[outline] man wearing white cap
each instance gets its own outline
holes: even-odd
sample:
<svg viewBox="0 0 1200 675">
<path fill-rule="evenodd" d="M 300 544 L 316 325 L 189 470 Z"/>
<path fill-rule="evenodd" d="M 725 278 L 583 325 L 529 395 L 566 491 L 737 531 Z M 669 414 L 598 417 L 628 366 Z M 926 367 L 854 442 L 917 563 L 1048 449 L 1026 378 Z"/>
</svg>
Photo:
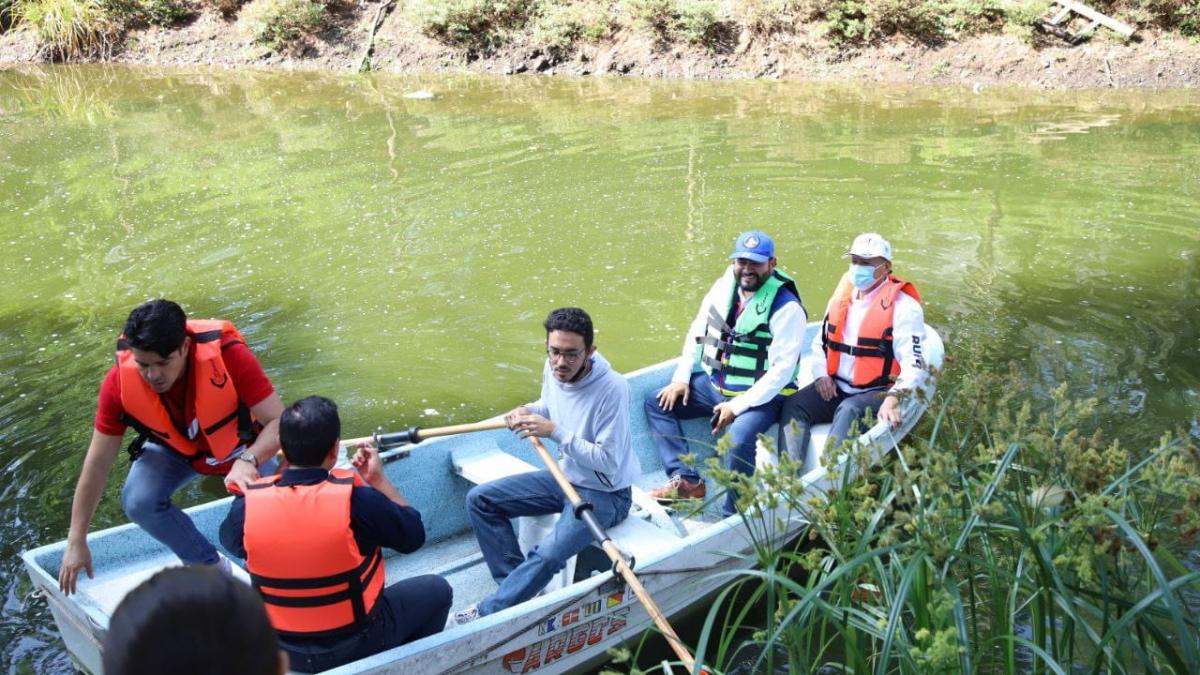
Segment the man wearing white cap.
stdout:
<svg viewBox="0 0 1200 675">
<path fill-rule="evenodd" d="M 794 392 L 807 316 L 793 280 L 776 268 L 774 242 L 762 231 L 748 231 L 737 238 L 731 264 L 709 290 L 688 332 L 670 384 L 646 397 L 644 404 L 650 429 L 670 481 L 650 494 L 661 501 L 704 497 L 707 489 L 695 466 L 686 464 L 680 458 L 689 452 L 679 420 L 700 417 L 710 417 L 713 436 L 728 428 L 732 443 L 729 454 L 730 469 L 749 475 L 753 473 L 756 438 L 776 421 L 786 395 Z M 733 514 L 736 495 L 729 493 L 722 512 Z"/>
<path fill-rule="evenodd" d="M 915 286 L 892 275 L 892 246 L 878 233 L 859 234 L 846 254 L 851 263 L 830 299 L 820 332 L 814 339 L 812 351 L 817 357 L 808 363 L 815 381 L 786 400 L 780 420 L 780 442 L 794 460 L 803 462 L 807 459 L 811 425 L 832 422 L 827 442 L 839 445 L 870 409 L 878 419 L 894 426 L 900 424 L 899 395 L 916 387 L 926 375 L 922 346 L 925 337 L 923 307 Z"/>
</svg>

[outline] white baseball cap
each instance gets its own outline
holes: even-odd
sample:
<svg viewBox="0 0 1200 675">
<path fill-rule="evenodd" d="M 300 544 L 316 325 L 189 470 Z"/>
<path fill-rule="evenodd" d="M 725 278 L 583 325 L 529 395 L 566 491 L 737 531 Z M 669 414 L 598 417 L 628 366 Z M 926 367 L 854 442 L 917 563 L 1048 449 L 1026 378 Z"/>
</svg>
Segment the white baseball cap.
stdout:
<svg viewBox="0 0 1200 675">
<path fill-rule="evenodd" d="M 864 233 L 855 238 L 850 248 L 842 257 L 856 256 L 863 258 L 874 258 L 878 257 L 885 258 L 890 262 L 892 258 L 892 246 L 887 240 L 877 233 Z"/>
</svg>

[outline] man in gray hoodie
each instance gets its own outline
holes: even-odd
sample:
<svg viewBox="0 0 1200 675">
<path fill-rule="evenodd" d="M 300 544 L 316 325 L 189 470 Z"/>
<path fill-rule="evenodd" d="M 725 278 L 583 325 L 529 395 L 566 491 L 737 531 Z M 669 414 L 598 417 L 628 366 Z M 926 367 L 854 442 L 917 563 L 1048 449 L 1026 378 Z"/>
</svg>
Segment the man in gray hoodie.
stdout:
<svg viewBox="0 0 1200 675">
<path fill-rule="evenodd" d="M 602 528 L 613 527 L 626 518 L 631 504 L 631 486 L 641 469 L 633 452 L 630 425 L 630 388 L 624 377 L 614 371 L 593 345 L 593 325 L 587 313 L 577 308 L 562 308 L 552 311 L 545 321 L 547 352 L 540 399 L 512 410 L 504 418 L 510 428 L 523 438 L 533 436 L 552 439 L 558 444 L 562 469 L 583 500 L 593 504 L 593 514 Z M 534 597 L 569 560 L 593 540 L 587 525 L 574 517 L 573 509 L 548 469 L 505 477 L 473 488 L 467 495 L 468 512 L 485 560 L 500 588 L 477 604 L 455 614 L 456 623 L 464 623 L 504 609 Z M 510 518 L 561 513 L 554 528 L 527 557 L 522 555 Z"/>
</svg>

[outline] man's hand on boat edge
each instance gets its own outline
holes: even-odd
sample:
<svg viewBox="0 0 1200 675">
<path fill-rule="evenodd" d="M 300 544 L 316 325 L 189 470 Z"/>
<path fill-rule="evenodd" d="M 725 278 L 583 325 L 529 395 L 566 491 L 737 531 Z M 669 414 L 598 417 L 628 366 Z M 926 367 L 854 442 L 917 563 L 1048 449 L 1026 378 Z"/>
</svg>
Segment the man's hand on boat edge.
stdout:
<svg viewBox="0 0 1200 675">
<path fill-rule="evenodd" d="M 887 422 L 892 429 L 898 428 L 902 420 L 899 405 L 899 400 L 897 396 L 890 394 L 885 397 L 876 418 L 880 421 Z"/>
<path fill-rule="evenodd" d="M 88 543 L 84 541 L 68 541 L 60 566 L 59 575 L 59 586 L 61 591 L 68 595 L 76 592 L 78 575 L 81 569 L 85 570 L 88 578 L 94 578 L 93 563 Z"/>
</svg>

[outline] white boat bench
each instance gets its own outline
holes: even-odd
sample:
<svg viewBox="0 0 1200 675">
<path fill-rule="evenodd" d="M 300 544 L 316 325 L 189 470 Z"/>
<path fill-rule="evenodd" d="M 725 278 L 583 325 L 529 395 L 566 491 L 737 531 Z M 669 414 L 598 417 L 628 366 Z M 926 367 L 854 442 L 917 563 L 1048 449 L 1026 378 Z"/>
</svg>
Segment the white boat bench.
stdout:
<svg viewBox="0 0 1200 675">
<path fill-rule="evenodd" d="M 615 527 L 608 528 L 607 533 L 620 550 L 636 558 L 647 558 L 658 552 L 672 549 L 680 534 L 679 529 L 660 505 L 643 490 L 635 485 L 632 489 L 632 506 L 628 517 Z M 537 467 L 496 447 L 481 451 L 476 448 L 450 453 L 454 472 L 476 485 L 512 475 L 537 471 Z M 518 519 L 519 540 L 523 552 L 527 553 L 552 529 L 559 514 Z M 551 589 L 572 583 L 574 573 L 574 557 L 555 580 L 546 588 Z"/>
</svg>

